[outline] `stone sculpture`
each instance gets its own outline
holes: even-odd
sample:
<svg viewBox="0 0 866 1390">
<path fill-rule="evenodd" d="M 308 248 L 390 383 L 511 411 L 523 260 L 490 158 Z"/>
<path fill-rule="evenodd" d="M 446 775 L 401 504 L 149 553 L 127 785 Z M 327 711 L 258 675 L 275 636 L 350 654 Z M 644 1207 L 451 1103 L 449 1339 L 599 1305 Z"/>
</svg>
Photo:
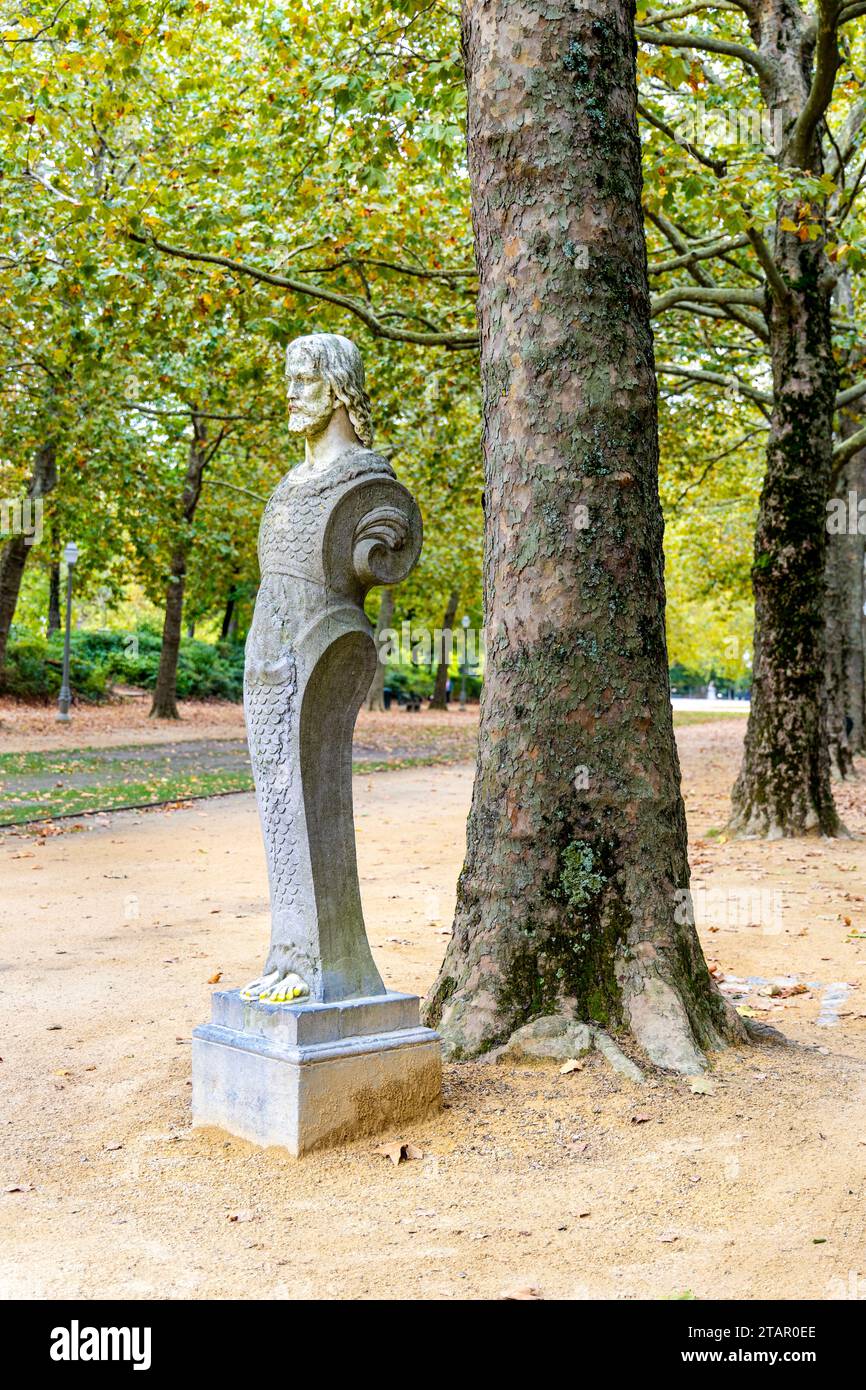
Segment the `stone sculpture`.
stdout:
<svg viewBox="0 0 866 1390">
<path fill-rule="evenodd" d="M 272 938 L 263 974 L 243 990 L 214 994 L 214 1021 L 194 1032 L 193 1105 L 195 1123 L 213 1123 L 261 1143 L 283 1143 L 294 1153 L 418 1113 L 438 1101 L 442 1079 L 437 1035 L 418 1025 L 418 998 L 388 993 L 371 956 L 362 913 L 356 861 L 351 778 L 352 735 L 357 714 L 374 674 L 378 654 L 363 602 L 371 586 L 403 581 L 417 561 L 421 545 L 421 512 L 384 457 L 373 451 L 370 407 L 360 352 L 340 335 L 318 334 L 295 339 L 285 357 L 290 430 L 305 437 L 305 461 L 283 478 L 265 507 L 259 535 L 261 582 L 246 650 L 244 695 L 249 744 L 268 867 Z"/>
<path fill-rule="evenodd" d="M 263 974 L 242 995 L 277 1002 L 307 996 L 322 1002 L 385 993 L 367 943 L 358 885 L 351 789 L 351 745 L 356 716 L 373 677 L 377 658 L 372 627 L 363 610 L 365 594 L 374 584 L 393 584 L 407 577 L 422 547 L 420 510 L 384 458 L 371 450 L 372 429 L 361 354 L 346 337 L 320 334 L 298 339 L 287 349 L 286 372 L 290 430 L 306 436 L 306 461 L 285 476 L 266 505 L 259 536 L 260 586 L 246 649 L 244 697 L 250 750 L 267 857 L 271 900 L 271 946 Z"/>
</svg>

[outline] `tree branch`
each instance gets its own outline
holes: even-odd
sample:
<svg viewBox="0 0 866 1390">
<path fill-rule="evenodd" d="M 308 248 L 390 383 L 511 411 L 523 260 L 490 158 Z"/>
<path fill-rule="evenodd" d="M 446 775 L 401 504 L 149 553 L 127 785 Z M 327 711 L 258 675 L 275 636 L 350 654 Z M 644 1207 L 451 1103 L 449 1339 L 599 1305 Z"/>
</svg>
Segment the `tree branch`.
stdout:
<svg viewBox="0 0 866 1390">
<path fill-rule="evenodd" d="M 209 474 L 203 477 L 203 482 L 217 485 L 250 497 L 262 503 L 267 503 L 267 498 L 246 488 L 238 486 L 216 478 L 213 475 Z"/>
<path fill-rule="evenodd" d="M 258 424 L 264 423 L 263 419 L 243 414 L 225 414 L 202 411 L 194 407 L 188 407 L 180 409 L 168 409 L 152 407 L 139 402 L 123 400 L 119 403 L 126 408 L 155 417 L 190 417 L 195 416 L 201 419 L 233 422 L 242 421 Z M 269 416 L 265 420 L 274 420 L 278 416 Z"/>
<path fill-rule="evenodd" d="M 717 177 L 722 178 L 727 174 L 727 160 L 715 160 L 704 154 L 691 142 L 679 137 L 673 129 L 639 101 L 637 105 L 637 110 L 640 115 L 669 139 L 685 150 L 700 163 L 714 172 Z"/>
<path fill-rule="evenodd" d="M 721 373 L 699 369 L 687 368 L 667 363 L 656 363 L 656 373 L 684 378 L 688 380 L 716 385 L 727 388 L 736 383 L 737 392 L 759 403 L 773 406 L 773 396 L 742 384 L 734 375 L 726 376 Z"/>
<path fill-rule="evenodd" d="M 814 137 L 832 99 L 836 76 L 841 60 L 837 40 L 838 0 L 819 0 L 819 9 L 813 74 L 810 92 L 794 126 L 787 152 L 789 162 L 802 169 L 811 167 L 814 161 Z"/>
<path fill-rule="evenodd" d="M 755 251 L 766 277 L 774 298 L 779 305 L 784 305 L 790 298 L 790 290 L 783 279 L 773 256 L 762 234 L 754 227 L 748 227 L 746 234 Z"/>
<path fill-rule="evenodd" d="M 832 456 L 831 484 L 835 484 L 844 465 L 857 453 L 866 446 L 866 428 L 863 428 L 836 445 L 833 449 Z"/>
<path fill-rule="evenodd" d="M 657 262 L 649 266 L 649 276 L 656 276 L 682 268 L 690 268 L 699 261 L 722 256 L 727 252 L 745 247 L 751 243 L 749 237 L 744 233 L 737 236 L 721 240 L 706 247 L 697 247 L 683 254 L 665 261 Z"/>
<path fill-rule="evenodd" d="M 299 267 L 300 273 L 332 273 L 341 268 L 349 266 L 369 265 L 390 270 L 403 275 L 424 279 L 440 279 L 451 280 L 455 278 L 476 277 L 478 271 L 474 268 L 460 268 L 436 270 L 429 270 L 401 263 L 373 257 L 363 257 L 347 256 L 330 265 Z"/>
<path fill-rule="evenodd" d="M 689 285 L 675 286 L 652 297 L 651 317 L 655 317 L 666 309 L 683 301 L 696 304 L 732 305 L 762 308 L 764 303 L 763 291 L 740 288 L 706 287 Z"/>
<path fill-rule="evenodd" d="M 129 231 L 128 238 L 138 244 L 151 247 L 160 252 L 189 262 L 216 265 L 237 274 L 299 294 L 324 301 L 349 312 L 362 321 L 374 336 L 392 341 L 411 343 L 423 346 L 439 346 L 451 349 L 477 349 L 480 340 L 477 332 L 418 332 L 386 326 L 365 303 L 349 296 L 318 286 L 261 270 L 224 256 L 187 250 L 159 241 L 153 236 L 145 237 Z"/>
<path fill-rule="evenodd" d="M 860 99 L 852 108 L 846 118 L 837 140 L 833 142 L 834 148 L 834 157 L 827 161 L 826 172 L 836 180 L 842 172 L 842 167 L 858 149 L 857 138 L 866 118 L 866 99 Z"/>
<path fill-rule="evenodd" d="M 640 41 L 656 46 L 662 46 L 697 49 L 737 59 L 757 72 L 759 76 L 768 80 L 772 77 L 772 70 L 770 65 L 758 52 L 743 45 L 730 41 L 718 39 L 706 33 L 658 31 L 636 25 L 635 34 Z"/>
<path fill-rule="evenodd" d="M 767 342 L 769 336 L 764 318 L 748 310 L 726 304 L 721 311 L 722 315 L 739 323 L 757 336 L 760 341 Z M 661 213 L 646 209 L 646 214 L 649 219 L 680 254 L 686 255 L 695 248 L 689 246 L 687 239 L 673 223 Z M 713 285 L 712 277 L 698 264 L 686 267 L 700 286 L 709 287 Z M 691 312 L 703 312 L 713 317 L 719 317 L 715 311 L 706 309 L 702 311 L 698 306 L 685 303 L 677 307 L 686 308 Z"/>
<path fill-rule="evenodd" d="M 747 443 L 757 435 L 764 432 L 765 426 L 756 426 L 731 444 L 729 447 L 709 459 L 699 478 L 686 486 L 676 499 L 674 505 L 681 503 L 689 492 L 702 484 L 714 465 Z"/>
<path fill-rule="evenodd" d="M 857 401 L 866 394 L 866 379 L 838 393 L 835 399 L 835 407 L 839 409 L 843 408 Z"/>
<path fill-rule="evenodd" d="M 648 13 L 644 18 L 643 23 L 647 26 L 654 26 L 667 23 L 674 20 L 688 17 L 708 9 L 716 9 L 733 11 L 744 10 L 743 5 L 733 3 L 733 0 L 694 0 L 694 3 L 688 4 L 676 9 Z"/>
</svg>

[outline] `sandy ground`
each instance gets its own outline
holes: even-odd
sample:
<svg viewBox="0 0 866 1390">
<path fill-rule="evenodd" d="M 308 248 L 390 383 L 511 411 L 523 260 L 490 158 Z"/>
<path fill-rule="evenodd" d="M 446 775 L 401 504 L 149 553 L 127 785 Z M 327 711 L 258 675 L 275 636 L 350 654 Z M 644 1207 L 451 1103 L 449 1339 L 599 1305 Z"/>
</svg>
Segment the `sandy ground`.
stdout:
<svg viewBox="0 0 866 1390">
<path fill-rule="evenodd" d="M 795 1045 L 756 1045 L 713 1057 L 713 1095 L 695 1095 L 686 1081 L 651 1073 L 642 1088 L 619 1077 L 599 1055 L 566 1077 L 555 1067 L 447 1066 L 445 1110 L 393 1138 L 413 1140 L 424 1157 L 395 1167 L 366 1141 L 297 1161 L 214 1132 L 190 1130 L 190 1031 L 208 1016 L 212 975 L 231 986 L 250 977 L 264 955 L 267 933 L 264 861 L 252 797 L 240 794 L 171 812 L 117 813 L 65 824 L 63 834 L 7 833 L 0 842 L 3 869 L 0 1004 L 3 1008 L 0 1129 L 0 1293 L 7 1297 L 487 1298 L 533 1286 L 546 1298 L 639 1297 L 759 1298 L 866 1296 L 865 1162 L 866 1156 L 866 938 L 866 857 L 862 840 L 730 844 L 706 835 L 723 821 L 743 729 L 738 721 L 679 730 L 705 948 L 721 976 Z M 447 936 L 471 787 L 470 766 L 392 771 L 355 779 L 359 856 L 370 937 L 383 975 L 397 989 L 423 991 L 433 979 Z M 866 776 L 839 793 L 848 826 L 860 838 L 866 831 Z M 812 982 L 806 993 L 774 1000 L 745 978 Z"/>
</svg>

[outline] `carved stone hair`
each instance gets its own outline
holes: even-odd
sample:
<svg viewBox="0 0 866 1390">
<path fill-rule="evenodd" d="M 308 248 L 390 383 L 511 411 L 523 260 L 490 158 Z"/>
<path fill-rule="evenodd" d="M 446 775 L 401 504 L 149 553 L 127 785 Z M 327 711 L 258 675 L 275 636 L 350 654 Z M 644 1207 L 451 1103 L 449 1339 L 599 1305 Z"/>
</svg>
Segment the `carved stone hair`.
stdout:
<svg viewBox="0 0 866 1390">
<path fill-rule="evenodd" d="M 372 445 L 373 433 L 370 401 L 365 389 L 365 375 L 362 357 L 354 343 L 342 335 L 320 333 L 298 337 L 288 345 L 286 353 L 286 370 L 292 354 L 299 350 L 307 357 L 311 365 L 330 385 L 336 398 L 346 407 L 350 420 L 363 446 L 368 448 Z"/>
</svg>

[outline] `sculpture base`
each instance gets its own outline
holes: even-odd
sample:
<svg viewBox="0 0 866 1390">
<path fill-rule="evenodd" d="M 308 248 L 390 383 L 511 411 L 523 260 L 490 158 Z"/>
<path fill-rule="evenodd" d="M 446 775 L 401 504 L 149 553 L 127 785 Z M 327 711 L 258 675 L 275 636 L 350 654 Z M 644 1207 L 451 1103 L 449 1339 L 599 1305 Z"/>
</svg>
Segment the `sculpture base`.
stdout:
<svg viewBox="0 0 866 1390">
<path fill-rule="evenodd" d="M 441 1045 L 437 1034 L 419 1024 L 419 997 L 392 993 L 328 1004 L 302 1003 L 277 1005 L 242 1000 L 238 990 L 215 992 L 212 999 L 212 1022 L 194 1030 L 192 1046 L 193 1125 L 215 1126 L 259 1145 L 284 1147 L 294 1156 L 401 1125 L 441 1104 Z"/>
</svg>

